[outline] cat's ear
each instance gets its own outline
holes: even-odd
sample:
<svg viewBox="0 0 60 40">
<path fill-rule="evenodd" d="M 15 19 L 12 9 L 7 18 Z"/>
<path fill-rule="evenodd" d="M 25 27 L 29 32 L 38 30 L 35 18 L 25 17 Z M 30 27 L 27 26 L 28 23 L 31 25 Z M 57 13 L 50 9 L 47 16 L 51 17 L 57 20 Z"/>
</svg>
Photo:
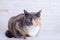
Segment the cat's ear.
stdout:
<svg viewBox="0 0 60 40">
<path fill-rule="evenodd" d="M 25 9 L 24 12 L 25 16 L 28 16 L 29 14 Z"/>
<path fill-rule="evenodd" d="M 39 17 L 40 17 L 41 13 L 42 10 L 41 10 L 37 12 L 36 16 Z"/>
</svg>

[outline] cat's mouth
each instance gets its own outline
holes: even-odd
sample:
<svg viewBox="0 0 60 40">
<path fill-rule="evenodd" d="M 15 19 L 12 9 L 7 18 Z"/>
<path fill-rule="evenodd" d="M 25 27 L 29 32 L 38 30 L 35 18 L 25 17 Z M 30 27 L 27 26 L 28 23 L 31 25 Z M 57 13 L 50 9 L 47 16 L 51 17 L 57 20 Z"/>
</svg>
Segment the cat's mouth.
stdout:
<svg viewBox="0 0 60 40">
<path fill-rule="evenodd" d="M 37 25 L 36 26 L 40 24 L 40 18 L 37 18 L 32 20 L 33 25 Z"/>
</svg>

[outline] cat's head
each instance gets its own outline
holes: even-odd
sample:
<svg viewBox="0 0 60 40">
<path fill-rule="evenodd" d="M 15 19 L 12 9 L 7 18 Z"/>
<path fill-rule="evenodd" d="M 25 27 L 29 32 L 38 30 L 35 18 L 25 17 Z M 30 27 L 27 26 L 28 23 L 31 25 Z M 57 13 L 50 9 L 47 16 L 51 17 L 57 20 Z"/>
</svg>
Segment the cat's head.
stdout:
<svg viewBox="0 0 60 40">
<path fill-rule="evenodd" d="M 41 10 L 37 12 L 28 12 L 25 10 L 24 9 L 25 18 L 25 22 L 27 26 L 36 25 L 38 25 L 40 22 L 40 18 L 41 14 L 40 14 L 42 10 Z"/>
</svg>

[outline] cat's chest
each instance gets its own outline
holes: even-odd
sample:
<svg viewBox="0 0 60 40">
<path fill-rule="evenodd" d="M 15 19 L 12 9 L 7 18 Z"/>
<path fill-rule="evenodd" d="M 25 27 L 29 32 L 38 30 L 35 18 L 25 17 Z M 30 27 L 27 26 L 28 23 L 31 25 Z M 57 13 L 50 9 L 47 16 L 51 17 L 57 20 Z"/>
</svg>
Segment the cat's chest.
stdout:
<svg viewBox="0 0 60 40">
<path fill-rule="evenodd" d="M 38 26 L 27 26 L 28 34 L 31 36 L 36 36 L 40 28 L 39 24 Z"/>
</svg>

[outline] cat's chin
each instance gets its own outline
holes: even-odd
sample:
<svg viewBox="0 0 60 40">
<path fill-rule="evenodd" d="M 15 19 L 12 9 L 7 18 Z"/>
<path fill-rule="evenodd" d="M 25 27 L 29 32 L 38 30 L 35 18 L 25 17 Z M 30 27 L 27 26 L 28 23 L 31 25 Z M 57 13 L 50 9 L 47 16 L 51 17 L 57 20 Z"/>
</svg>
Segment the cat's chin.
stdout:
<svg viewBox="0 0 60 40">
<path fill-rule="evenodd" d="M 33 26 L 39 26 L 40 24 L 41 23 L 37 24 L 33 24 Z"/>
</svg>

